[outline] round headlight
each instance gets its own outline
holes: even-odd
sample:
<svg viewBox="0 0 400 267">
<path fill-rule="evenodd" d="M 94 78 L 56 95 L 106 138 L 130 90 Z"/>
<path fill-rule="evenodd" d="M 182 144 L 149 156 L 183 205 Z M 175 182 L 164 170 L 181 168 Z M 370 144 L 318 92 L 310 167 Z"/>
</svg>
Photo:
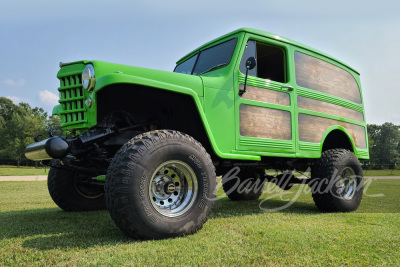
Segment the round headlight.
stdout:
<svg viewBox="0 0 400 267">
<path fill-rule="evenodd" d="M 95 83 L 95 77 L 94 68 L 91 64 L 87 64 L 85 68 L 82 73 L 82 84 L 85 90 L 92 91 L 94 87 Z"/>
</svg>

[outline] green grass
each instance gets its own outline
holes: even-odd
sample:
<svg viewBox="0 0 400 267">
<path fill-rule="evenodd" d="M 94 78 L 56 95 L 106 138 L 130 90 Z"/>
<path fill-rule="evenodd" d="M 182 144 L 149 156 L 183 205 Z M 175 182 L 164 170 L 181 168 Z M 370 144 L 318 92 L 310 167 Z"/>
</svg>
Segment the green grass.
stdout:
<svg viewBox="0 0 400 267">
<path fill-rule="evenodd" d="M 48 194 L 45 181 L 37 182 L 0 182 L 0 265 L 103 265 L 155 265 L 159 266 L 188 265 L 204 265 L 211 266 L 232 265 L 236 266 L 251 265 L 285 266 L 304 265 L 308 266 L 343 265 L 371 266 L 376 265 L 400 265 L 400 180 L 374 180 L 369 186 L 358 211 L 351 213 L 320 213 L 315 207 L 309 192 L 298 191 L 308 189 L 300 185 L 295 186 L 284 195 L 275 185 L 268 185 L 269 194 L 264 194 L 259 201 L 231 202 L 225 196 L 216 201 L 216 206 L 210 219 L 197 234 L 180 238 L 156 241 L 137 241 L 125 237 L 112 221 L 107 211 L 73 213 L 63 212 L 53 203 Z M 287 203 L 284 199 L 289 199 L 298 192 L 302 192 L 295 203 L 288 208 L 277 212 L 266 212 L 259 208 L 260 202 L 263 208 L 279 207 Z M 381 197 L 371 196 L 375 194 L 385 194 Z"/>
<path fill-rule="evenodd" d="M 19 176 L 42 175 L 47 175 L 49 170 L 49 168 L 39 167 L 40 168 L 22 166 L 18 168 L 16 166 L 12 166 L 2 165 L 4 166 L 0 166 L 0 176 Z M 364 176 L 400 176 L 400 170 L 364 170 Z M 277 171 L 273 170 L 268 170 L 267 173 L 271 175 L 275 175 Z M 303 174 L 297 173 L 294 174 L 298 175 L 302 175 Z"/>
<path fill-rule="evenodd" d="M 41 175 L 47 175 L 49 170 L 49 168 L 39 167 L 37 168 L 33 167 L 21 166 L 18 168 L 15 166 L 2 165 L 1 167 L 0 165 L 0 176 L 22 176 Z"/>
<path fill-rule="evenodd" d="M 391 170 L 387 169 L 385 170 L 364 170 L 364 176 L 400 176 L 400 170 L 398 169 Z"/>
</svg>

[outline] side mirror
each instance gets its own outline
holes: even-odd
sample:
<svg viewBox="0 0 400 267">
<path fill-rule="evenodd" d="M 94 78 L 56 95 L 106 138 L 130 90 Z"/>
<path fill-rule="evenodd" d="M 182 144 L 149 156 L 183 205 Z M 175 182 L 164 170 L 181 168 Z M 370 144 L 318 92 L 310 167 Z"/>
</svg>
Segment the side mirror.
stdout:
<svg viewBox="0 0 400 267">
<path fill-rule="evenodd" d="M 246 61 L 246 73 L 244 86 L 243 90 L 239 90 L 239 95 L 243 95 L 246 91 L 246 87 L 248 74 L 248 71 L 253 69 L 256 65 L 256 59 L 253 57 L 249 57 Z"/>
<path fill-rule="evenodd" d="M 246 61 L 246 69 L 248 70 L 252 70 L 256 65 L 256 59 L 253 57 L 249 57 Z"/>
</svg>

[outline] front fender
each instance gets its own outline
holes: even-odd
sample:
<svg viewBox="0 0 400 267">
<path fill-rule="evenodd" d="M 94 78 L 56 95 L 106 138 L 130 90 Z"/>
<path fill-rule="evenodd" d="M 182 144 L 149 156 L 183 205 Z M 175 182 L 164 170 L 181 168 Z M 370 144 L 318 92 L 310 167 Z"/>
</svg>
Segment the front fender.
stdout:
<svg viewBox="0 0 400 267">
<path fill-rule="evenodd" d="M 216 155 L 222 158 L 229 159 L 257 160 L 261 160 L 259 156 L 243 155 L 224 153 L 219 149 L 217 143 L 216 143 L 204 112 L 203 105 L 203 98 L 199 97 L 197 93 L 190 88 L 156 80 L 131 75 L 112 73 L 103 76 L 97 79 L 96 83 L 96 87 L 93 93 L 95 94 L 100 91 L 104 88 L 110 85 L 115 84 L 127 84 L 138 85 L 155 88 L 162 90 L 166 90 L 188 95 L 192 97 L 198 111 L 209 140 L 212 147 Z"/>
</svg>

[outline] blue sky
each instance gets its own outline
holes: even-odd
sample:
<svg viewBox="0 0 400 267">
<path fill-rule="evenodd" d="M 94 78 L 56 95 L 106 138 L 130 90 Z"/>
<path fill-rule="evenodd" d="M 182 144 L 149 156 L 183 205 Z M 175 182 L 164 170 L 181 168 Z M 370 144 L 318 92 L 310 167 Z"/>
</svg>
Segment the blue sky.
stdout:
<svg viewBox="0 0 400 267">
<path fill-rule="evenodd" d="M 392 122 L 400 125 L 400 82 L 396 79 L 400 74 L 400 57 L 398 50 L 400 43 L 400 1 L 394 1 L 324 1 L 215 1 L 205 0 L 200 2 L 182 1 L 137 1 L 117 0 L 104 2 L 96 1 L 71 0 L 62 2 L 46 0 L 27 1 L 19 0 L 10 1 L 2 0 L 0 6 L 0 95 L 13 99 L 16 103 L 23 101 L 44 108 L 50 113 L 53 105 L 57 103 L 58 94 L 57 90 L 58 82 L 56 75 L 59 61 L 67 62 L 83 59 L 93 59 L 163 70 L 172 70 L 180 57 L 209 40 L 241 27 L 250 27 L 274 33 L 298 41 L 327 53 L 345 62 L 360 72 L 367 118 L 367 123 L 377 123 Z"/>
</svg>

